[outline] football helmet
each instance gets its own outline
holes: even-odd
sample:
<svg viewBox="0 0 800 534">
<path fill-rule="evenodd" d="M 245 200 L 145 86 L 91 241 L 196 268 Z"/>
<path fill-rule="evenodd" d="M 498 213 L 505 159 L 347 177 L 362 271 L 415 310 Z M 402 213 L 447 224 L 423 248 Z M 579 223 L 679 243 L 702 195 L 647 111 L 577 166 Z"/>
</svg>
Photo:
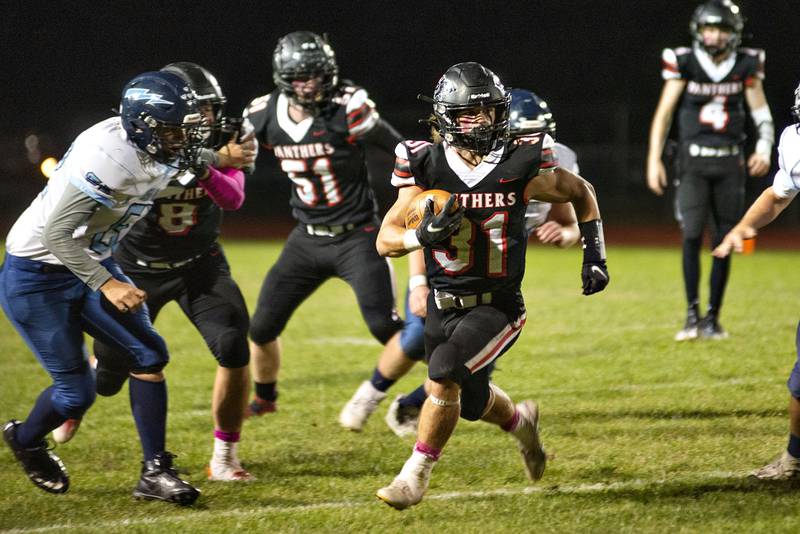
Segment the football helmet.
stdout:
<svg viewBox="0 0 800 534">
<path fill-rule="evenodd" d="M 709 0 L 696 8 L 690 22 L 690 32 L 696 44 L 715 57 L 737 48 L 741 41 L 745 19 L 741 14 L 738 6 L 729 0 Z M 718 46 L 706 46 L 702 34 L 702 26 L 717 26 L 731 32 L 731 36 L 727 42 Z"/>
<path fill-rule="evenodd" d="M 509 117 L 509 132 L 512 137 L 539 132 L 546 132 L 555 139 L 556 131 L 556 122 L 547 103 L 532 92 L 524 89 L 515 88 L 510 91 L 511 99 Z"/>
<path fill-rule="evenodd" d="M 333 49 L 325 38 L 308 31 L 297 31 L 288 34 L 280 39 L 273 54 L 273 79 L 278 88 L 287 96 L 304 108 L 316 114 L 326 107 L 330 102 L 338 85 L 338 67 Z M 293 86 L 294 81 L 309 81 L 318 79 L 318 86 L 313 93 L 298 93 Z"/>
<path fill-rule="evenodd" d="M 241 119 L 225 117 L 224 113 L 227 100 L 215 76 L 202 66 L 192 62 L 175 62 L 162 67 L 161 72 L 171 72 L 183 78 L 188 84 L 194 95 L 201 113 L 206 120 L 202 128 L 206 146 L 210 148 L 218 149 L 234 139 L 238 133 L 241 125 Z M 209 106 L 212 117 L 210 121 L 204 106 Z"/>
<path fill-rule="evenodd" d="M 497 76 L 490 70 L 475 62 L 466 62 L 454 65 L 447 70 L 438 82 L 433 95 L 433 110 L 440 134 L 451 146 L 468 150 L 484 156 L 492 151 L 508 134 L 510 96 Z M 463 112 L 477 108 L 494 108 L 494 121 L 490 124 L 473 126 L 467 129 L 460 124 L 458 118 Z"/>
<path fill-rule="evenodd" d="M 187 169 L 195 159 L 197 152 L 202 146 L 203 140 L 200 128 L 202 120 L 195 97 L 185 81 L 177 75 L 169 72 L 145 72 L 128 82 L 123 89 L 119 113 L 123 127 L 131 141 L 155 160 L 179 169 Z"/>
</svg>

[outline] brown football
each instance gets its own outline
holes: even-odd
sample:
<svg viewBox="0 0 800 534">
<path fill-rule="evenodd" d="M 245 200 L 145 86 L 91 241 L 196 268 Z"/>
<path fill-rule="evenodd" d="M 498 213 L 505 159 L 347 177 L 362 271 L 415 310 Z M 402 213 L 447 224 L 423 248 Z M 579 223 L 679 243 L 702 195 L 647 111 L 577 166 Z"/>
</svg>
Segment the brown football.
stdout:
<svg viewBox="0 0 800 534">
<path fill-rule="evenodd" d="M 438 214 L 444 206 L 450 197 L 451 193 L 438 189 L 424 190 L 413 198 L 407 209 L 405 217 L 405 227 L 408 229 L 415 229 L 419 224 L 424 216 L 427 199 L 432 198 L 434 201 L 434 213 Z M 457 199 L 453 206 L 452 211 L 455 211 L 458 207 Z"/>
</svg>

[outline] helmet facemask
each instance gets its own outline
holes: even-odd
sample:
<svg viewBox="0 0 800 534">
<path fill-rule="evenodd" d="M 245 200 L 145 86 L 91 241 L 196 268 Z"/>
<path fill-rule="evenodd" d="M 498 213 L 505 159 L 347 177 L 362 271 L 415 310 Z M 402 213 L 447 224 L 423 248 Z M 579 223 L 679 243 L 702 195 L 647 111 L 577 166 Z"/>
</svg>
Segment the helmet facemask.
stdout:
<svg viewBox="0 0 800 534">
<path fill-rule="evenodd" d="M 738 6 L 727 0 L 712 0 L 697 7 L 690 22 L 690 32 L 696 45 L 715 58 L 725 54 L 736 49 L 740 45 L 744 26 L 744 18 L 740 13 Z M 703 32 L 706 27 L 717 28 L 720 32 L 729 33 L 728 41 L 715 44 L 707 44 Z"/>
<path fill-rule="evenodd" d="M 311 32 L 300 31 L 289 34 L 280 39 L 273 55 L 273 80 L 285 96 L 293 102 L 316 116 L 330 104 L 338 85 L 338 67 L 333 50 L 327 40 Z"/>
</svg>

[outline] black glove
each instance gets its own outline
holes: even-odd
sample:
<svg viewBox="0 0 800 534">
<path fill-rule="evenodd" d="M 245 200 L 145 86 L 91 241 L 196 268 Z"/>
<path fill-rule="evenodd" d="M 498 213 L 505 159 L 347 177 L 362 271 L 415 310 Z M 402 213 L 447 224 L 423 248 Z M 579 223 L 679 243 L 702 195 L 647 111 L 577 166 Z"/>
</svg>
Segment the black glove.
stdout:
<svg viewBox="0 0 800 534">
<path fill-rule="evenodd" d="M 216 165 L 218 162 L 218 157 L 215 151 L 209 148 L 200 148 L 197 152 L 190 166 L 189 170 L 200 180 L 207 179 L 207 167 L 210 165 Z"/>
<path fill-rule="evenodd" d="M 608 284 L 610 280 L 610 276 L 608 272 L 605 259 L 598 262 L 583 263 L 581 275 L 583 294 L 590 295 L 602 291 Z"/>
<path fill-rule="evenodd" d="M 590 295 L 601 291 L 608 285 L 610 278 L 607 268 L 602 222 L 598 219 L 589 221 L 578 224 L 583 246 L 583 264 L 581 273 L 583 294 Z"/>
<path fill-rule="evenodd" d="M 456 195 L 452 194 L 451 195 L 439 213 L 434 215 L 434 200 L 429 198 L 426 203 L 424 215 L 416 230 L 416 235 L 419 242 L 422 246 L 428 247 L 436 243 L 442 242 L 456 232 L 460 226 L 463 217 L 464 211 L 463 207 L 459 207 L 452 213 L 450 213 L 456 201 Z"/>
</svg>

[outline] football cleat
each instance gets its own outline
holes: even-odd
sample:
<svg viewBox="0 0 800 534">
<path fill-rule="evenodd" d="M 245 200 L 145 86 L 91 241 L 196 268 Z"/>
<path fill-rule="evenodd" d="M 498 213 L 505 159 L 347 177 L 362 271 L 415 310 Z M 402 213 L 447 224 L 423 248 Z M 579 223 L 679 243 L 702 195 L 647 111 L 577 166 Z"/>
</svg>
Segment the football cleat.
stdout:
<svg viewBox="0 0 800 534">
<path fill-rule="evenodd" d="M 257 416 L 261 416 L 268 413 L 273 413 L 277 411 L 277 401 L 273 401 L 265 400 L 257 396 L 255 396 L 245 409 L 245 418 Z"/>
<path fill-rule="evenodd" d="M 72 439 L 80 426 L 82 419 L 78 418 L 69 418 L 60 426 L 52 431 L 52 437 L 55 442 L 59 444 L 63 444 L 66 443 Z"/>
<path fill-rule="evenodd" d="M 789 453 L 784 451 L 781 456 L 771 463 L 751 472 L 750 476 L 760 480 L 773 481 L 782 481 L 800 478 L 800 459 L 792 457 Z"/>
<path fill-rule="evenodd" d="M 397 436 L 402 437 L 416 435 L 419 421 L 420 412 L 420 408 L 413 406 L 401 406 L 399 401 L 405 397 L 402 395 L 398 395 L 389 406 L 385 419 L 386 423 L 389 427 Z"/>
<path fill-rule="evenodd" d="M 69 478 L 65 467 L 60 458 L 47 448 L 47 444 L 44 440 L 36 447 L 25 448 L 19 445 L 16 440 L 17 426 L 21 424 L 18 420 L 10 420 L 3 428 L 3 437 L 5 441 L 12 450 L 16 458 L 31 481 L 42 490 L 52 493 L 65 493 L 69 487 Z"/>
<path fill-rule="evenodd" d="M 675 336 L 675 341 L 684 341 L 693 340 L 698 338 L 698 326 L 700 322 L 699 315 L 695 306 L 690 306 L 687 312 L 686 320 L 684 326 Z"/>
<path fill-rule="evenodd" d="M 539 416 L 537 403 L 527 400 L 517 404 L 517 410 L 521 419 L 517 427 L 512 433 L 517 439 L 525 470 L 528 477 L 531 481 L 537 481 L 541 479 L 545 470 L 547 458 L 539 436 Z"/>
<path fill-rule="evenodd" d="M 428 487 L 432 469 L 436 462 L 422 454 L 414 453 L 404 465 L 399 475 L 387 486 L 378 490 L 375 495 L 385 503 L 399 511 L 420 503 Z"/>
<path fill-rule="evenodd" d="M 711 314 L 709 314 L 698 322 L 698 332 L 700 337 L 704 339 L 719 340 L 727 339 L 729 335 L 720 325 L 716 316 Z"/>
<path fill-rule="evenodd" d="M 168 452 L 164 451 L 157 454 L 152 460 L 144 461 L 141 476 L 133 492 L 133 496 L 140 499 L 155 500 L 162 500 L 185 506 L 192 505 L 200 495 L 200 491 L 189 483 L 181 479 L 173 467 L 172 459 L 176 456 Z"/>
<path fill-rule="evenodd" d="M 224 442 L 220 440 L 215 440 L 215 451 L 206 469 L 209 480 L 216 481 L 230 482 L 239 481 L 254 481 L 255 477 L 243 468 L 236 452 L 236 443 Z"/>
<path fill-rule="evenodd" d="M 361 431 L 370 415 L 377 409 L 379 403 L 385 398 L 387 394 L 378 390 L 372 385 L 370 381 L 364 381 L 353 396 L 343 408 L 339 416 L 339 423 L 345 428 L 355 431 Z"/>
</svg>

